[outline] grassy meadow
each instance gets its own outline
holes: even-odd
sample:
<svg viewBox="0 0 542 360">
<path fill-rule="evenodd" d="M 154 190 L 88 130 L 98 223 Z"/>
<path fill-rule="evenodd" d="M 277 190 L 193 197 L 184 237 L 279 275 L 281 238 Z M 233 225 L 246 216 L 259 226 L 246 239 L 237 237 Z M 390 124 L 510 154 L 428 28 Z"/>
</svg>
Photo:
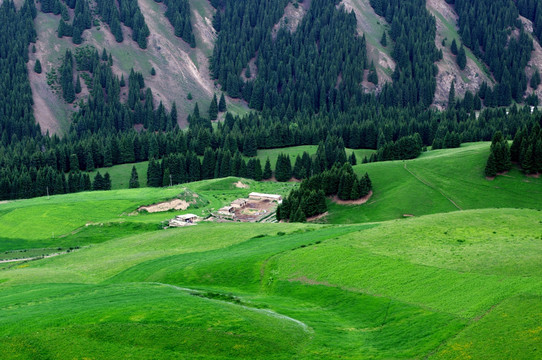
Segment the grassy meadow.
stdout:
<svg viewBox="0 0 542 360">
<path fill-rule="evenodd" d="M 523 177 L 517 170 L 488 182 L 482 175 L 489 144 L 467 144 L 458 149 L 431 151 L 414 160 L 356 165 L 355 172 L 369 172 L 376 192 L 368 203 L 357 207 L 332 205 L 325 224 L 251 223 L 221 223 L 203 222 L 189 228 L 163 229 L 162 222 L 177 214 L 189 212 L 202 215 L 252 191 L 286 194 L 297 184 L 240 180 L 250 188 L 236 188 L 237 178 L 210 180 L 162 189 L 147 188 L 63 195 L 0 204 L 0 260 L 15 259 L 23 248 L 30 254 L 74 246 L 76 250 L 40 260 L 0 263 L 0 352 L 2 359 L 216 359 L 532 359 L 541 358 L 542 329 L 542 228 L 540 179 Z M 133 212 L 139 207 L 175 198 L 196 199 L 187 210 L 150 214 Z"/>
</svg>

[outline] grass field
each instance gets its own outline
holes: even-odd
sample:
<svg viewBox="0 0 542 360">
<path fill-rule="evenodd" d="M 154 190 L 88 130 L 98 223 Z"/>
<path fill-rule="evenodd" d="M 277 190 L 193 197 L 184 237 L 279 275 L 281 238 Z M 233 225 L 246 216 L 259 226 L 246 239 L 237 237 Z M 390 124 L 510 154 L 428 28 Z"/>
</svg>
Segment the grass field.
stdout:
<svg viewBox="0 0 542 360">
<path fill-rule="evenodd" d="M 26 248 L 28 255 L 75 245 L 79 249 L 46 259 L 0 264 L 0 352 L 2 359 L 180 359 L 536 359 L 541 357 L 542 329 L 542 219 L 540 209 L 540 179 L 526 178 L 516 171 L 487 182 L 482 173 L 489 144 L 467 144 L 459 149 L 431 151 L 415 160 L 357 165 L 356 172 L 370 172 L 376 191 L 370 203 L 360 206 L 332 206 L 328 220 L 339 224 L 201 223 L 190 228 L 162 229 L 161 222 L 183 212 L 130 215 L 139 206 L 197 193 L 197 203 L 185 211 L 202 215 L 252 191 L 287 194 L 295 184 L 241 180 L 251 188 L 236 188 L 236 178 L 202 181 L 172 188 L 121 190 L 64 195 L 0 204 L 0 256 L 10 260 L 22 253 L 9 251 Z M 407 212 L 415 217 L 402 218 Z"/>
<path fill-rule="evenodd" d="M 332 223 L 353 223 L 396 219 L 411 215 L 416 216 L 470 209 L 491 208 L 506 208 L 510 207 L 523 208 L 542 209 L 542 179 L 526 177 L 517 169 L 492 181 L 486 180 L 483 173 L 489 150 L 489 143 L 469 143 L 456 149 L 429 151 L 417 159 L 409 161 L 395 161 L 364 164 L 355 167 L 355 171 L 360 174 L 369 173 L 374 187 L 374 195 L 367 204 L 362 207 L 331 205 L 330 216 L 326 219 Z"/>
<path fill-rule="evenodd" d="M 539 212 L 532 210 L 477 210 L 428 216 L 410 220 L 350 226 L 287 224 L 203 224 L 189 228 L 150 231 L 93 245 L 69 254 L 23 264 L 0 272 L 0 311 L 3 321 L 0 331 L 0 349 L 5 359 L 20 358 L 44 359 L 129 357 L 135 359 L 184 357 L 214 359 L 241 358 L 305 359 L 318 358 L 386 359 L 393 358 L 491 358 L 502 350 L 513 359 L 532 359 L 540 340 L 539 315 L 542 311 L 542 280 L 539 266 L 542 244 Z M 489 336 L 498 325 L 497 337 Z M 503 218 L 514 224 L 513 230 Z"/>
</svg>

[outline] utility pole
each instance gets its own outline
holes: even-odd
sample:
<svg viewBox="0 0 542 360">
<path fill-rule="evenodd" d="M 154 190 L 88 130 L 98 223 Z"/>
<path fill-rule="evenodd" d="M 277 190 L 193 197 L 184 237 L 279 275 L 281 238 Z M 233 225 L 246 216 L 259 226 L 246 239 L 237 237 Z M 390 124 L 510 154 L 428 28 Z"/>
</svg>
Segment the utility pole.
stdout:
<svg viewBox="0 0 542 360">
<path fill-rule="evenodd" d="M 171 174 L 169 175 L 170 179 L 170 187 L 172 187 L 172 175 Z"/>
</svg>

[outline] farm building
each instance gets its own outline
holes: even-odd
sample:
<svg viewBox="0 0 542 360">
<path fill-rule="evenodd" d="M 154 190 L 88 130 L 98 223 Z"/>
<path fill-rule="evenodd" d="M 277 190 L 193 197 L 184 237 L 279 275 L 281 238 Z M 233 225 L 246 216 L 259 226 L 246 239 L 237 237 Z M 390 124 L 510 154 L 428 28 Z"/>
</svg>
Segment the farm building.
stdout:
<svg viewBox="0 0 542 360">
<path fill-rule="evenodd" d="M 223 215 L 232 215 L 235 211 L 235 207 L 233 206 L 224 206 L 218 210 L 218 214 Z"/>
<path fill-rule="evenodd" d="M 231 204 L 232 207 L 237 209 L 245 207 L 247 205 L 248 199 L 235 199 Z"/>
<path fill-rule="evenodd" d="M 283 202 L 282 201 L 282 197 L 281 195 L 271 194 L 266 194 L 253 192 L 249 194 L 249 198 L 252 200 L 264 200 L 275 201 L 279 203 Z"/>
<path fill-rule="evenodd" d="M 169 221 L 169 226 L 173 227 L 177 227 L 189 225 L 193 225 L 198 219 L 198 216 L 193 214 L 183 214 L 185 215 L 180 215 Z"/>
</svg>

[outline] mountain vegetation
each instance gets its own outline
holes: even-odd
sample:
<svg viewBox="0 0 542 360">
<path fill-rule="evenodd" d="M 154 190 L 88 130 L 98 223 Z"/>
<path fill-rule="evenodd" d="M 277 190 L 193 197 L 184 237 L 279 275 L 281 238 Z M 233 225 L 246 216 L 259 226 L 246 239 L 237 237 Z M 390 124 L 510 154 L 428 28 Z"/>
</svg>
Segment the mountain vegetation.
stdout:
<svg viewBox="0 0 542 360">
<path fill-rule="evenodd" d="M 541 298 L 540 229 L 542 154 L 542 113 L 538 108 L 541 79 L 542 4 L 529 0 L 209 0 L 5 0 L 0 3 L 0 320 L 0 352 L 2 359 L 130 358 L 134 359 L 337 358 L 482 358 L 539 359 Z M 253 192 L 281 195 L 282 201 L 261 200 L 261 208 L 246 205 L 238 222 L 222 223 L 216 212 Z M 50 109 L 56 107 L 67 112 L 65 127 L 53 133 L 44 119 L 56 116 Z M 186 213 L 197 219 L 170 230 L 168 220 Z M 260 213 L 259 221 L 243 225 L 243 215 Z"/>
</svg>

